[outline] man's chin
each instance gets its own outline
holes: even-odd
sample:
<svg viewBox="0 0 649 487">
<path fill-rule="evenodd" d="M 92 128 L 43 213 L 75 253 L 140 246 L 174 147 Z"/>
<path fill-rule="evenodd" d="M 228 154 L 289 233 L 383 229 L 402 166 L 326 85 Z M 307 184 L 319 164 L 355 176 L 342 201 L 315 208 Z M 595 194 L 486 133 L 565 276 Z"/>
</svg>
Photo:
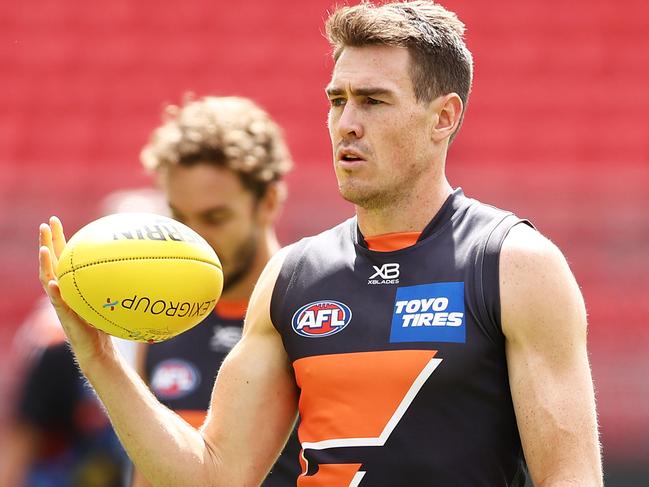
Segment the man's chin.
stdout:
<svg viewBox="0 0 649 487">
<path fill-rule="evenodd" d="M 366 200 L 368 196 L 368 192 L 361 189 L 354 185 L 345 184 L 343 185 L 339 185 L 339 193 L 341 194 L 342 198 L 351 203 L 358 205 Z"/>
<path fill-rule="evenodd" d="M 241 280 L 242 276 L 240 275 L 235 274 L 231 276 L 232 275 L 225 275 L 224 273 L 223 287 L 222 294 L 232 290 Z"/>
<path fill-rule="evenodd" d="M 236 250 L 228 255 L 227 259 L 221 261 L 224 278 L 224 284 L 223 293 L 233 290 L 238 285 L 245 281 L 251 274 L 251 272 L 255 272 L 255 266 L 258 244 L 258 239 L 257 230 L 253 229 L 247 239 L 237 246 Z"/>
<path fill-rule="evenodd" d="M 342 198 L 358 207 L 366 209 L 377 209 L 382 207 L 385 199 L 380 193 L 358 190 L 360 189 L 339 188 Z"/>
</svg>

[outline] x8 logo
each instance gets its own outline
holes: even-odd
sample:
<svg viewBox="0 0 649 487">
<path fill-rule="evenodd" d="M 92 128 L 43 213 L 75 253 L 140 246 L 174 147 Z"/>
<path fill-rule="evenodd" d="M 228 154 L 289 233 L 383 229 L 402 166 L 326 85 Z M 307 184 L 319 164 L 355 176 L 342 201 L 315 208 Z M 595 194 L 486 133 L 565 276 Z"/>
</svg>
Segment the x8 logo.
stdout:
<svg viewBox="0 0 649 487">
<path fill-rule="evenodd" d="M 398 263 L 387 263 L 380 267 L 376 266 L 373 266 L 375 273 L 368 279 L 374 279 L 378 278 L 385 279 L 395 279 L 399 277 L 400 272 Z"/>
</svg>

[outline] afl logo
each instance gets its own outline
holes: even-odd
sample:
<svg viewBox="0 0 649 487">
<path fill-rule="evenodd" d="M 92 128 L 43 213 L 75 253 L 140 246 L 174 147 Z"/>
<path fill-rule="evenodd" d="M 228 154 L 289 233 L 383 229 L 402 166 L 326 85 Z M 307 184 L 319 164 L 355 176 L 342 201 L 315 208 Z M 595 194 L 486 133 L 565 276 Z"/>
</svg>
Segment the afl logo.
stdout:
<svg viewBox="0 0 649 487">
<path fill-rule="evenodd" d="M 350 308 L 346 305 L 340 302 L 323 300 L 310 303 L 303 306 L 293 315 L 292 322 L 292 326 L 295 332 L 301 336 L 313 338 L 329 336 L 337 333 L 343 330 L 351 321 L 352 315 Z"/>
<path fill-rule="evenodd" d="M 186 396 L 194 391 L 198 388 L 200 381 L 200 376 L 198 371 L 194 366 L 187 362 L 182 360 L 173 359 L 161 362 L 154 370 L 152 374 L 151 387 L 157 396 L 162 399 L 177 399 Z"/>
</svg>

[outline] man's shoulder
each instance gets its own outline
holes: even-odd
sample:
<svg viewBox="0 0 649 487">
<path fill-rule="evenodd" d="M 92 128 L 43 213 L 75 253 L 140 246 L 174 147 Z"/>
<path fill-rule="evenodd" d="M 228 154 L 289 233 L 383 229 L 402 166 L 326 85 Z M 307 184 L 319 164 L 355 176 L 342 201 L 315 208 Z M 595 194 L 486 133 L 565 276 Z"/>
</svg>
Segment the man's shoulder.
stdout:
<svg viewBox="0 0 649 487">
<path fill-rule="evenodd" d="M 521 264 L 523 261 L 531 265 L 537 264 L 541 265 L 554 261 L 561 261 L 565 260 L 562 253 L 557 246 L 553 242 L 532 226 L 526 225 L 515 225 L 510 230 L 503 243 L 501 255 L 504 264 Z"/>
<path fill-rule="evenodd" d="M 287 285 L 298 275 L 308 275 L 311 279 L 320 278 L 338 269 L 351 259 L 353 259 L 353 248 L 355 244 L 356 218 L 350 218 L 335 226 L 315 235 L 304 238 L 282 249 L 279 254 L 274 257 L 270 265 L 273 269 L 274 283 L 281 282 Z"/>
<path fill-rule="evenodd" d="M 503 310 L 503 330 L 509 338 L 531 331 L 535 336 L 543 329 L 552 329 L 547 324 L 553 315 L 560 317 L 579 313 L 584 304 L 576 281 L 563 254 L 555 244 L 535 229 L 525 225 L 515 225 L 508 234 L 503 244 L 500 259 L 500 280 L 501 302 Z M 538 323 L 545 323 L 545 327 L 539 327 Z M 574 321 L 580 322 L 577 316 Z"/>
<path fill-rule="evenodd" d="M 329 239 L 333 237 L 338 237 L 342 234 L 346 234 L 350 232 L 356 228 L 356 218 L 357 217 L 353 216 L 339 223 L 332 227 L 326 229 L 316 234 L 304 238 L 301 240 L 306 242 L 313 241 L 318 241 L 325 240 Z"/>
<path fill-rule="evenodd" d="M 339 243 L 343 241 L 353 242 L 353 238 L 356 227 L 356 218 L 352 217 L 330 228 L 324 230 L 317 234 L 301 238 L 300 240 L 282 249 L 285 253 L 285 258 L 289 255 L 295 256 L 296 254 L 305 252 L 307 249 L 328 248 L 338 242 Z"/>
<path fill-rule="evenodd" d="M 452 201 L 454 209 L 450 218 L 453 222 L 452 230 L 457 240 L 463 240 L 467 246 L 467 241 L 472 242 L 482 249 L 497 262 L 500 258 L 501 249 L 504 241 L 510 237 L 511 232 L 517 233 L 519 227 L 524 227 L 536 234 L 532 221 L 518 215 L 512 211 L 495 206 L 467 196 L 458 188 L 456 196 Z"/>
<path fill-rule="evenodd" d="M 549 271 L 556 272 L 569 272 L 567 261 L 558 246 L 536 229 L 528 225 L 514 225 L 503 241 L 500 257 L 500 263 L 501 275 L 515 276 L 519 279 L 532 280 L 538 280 Z"/>
<path fill-rule="evenodd" d="M 315 235 L 304 237 L 293 243 L 285 246 L 271 257 L 260 277 L 257 286 L 266 285 L 274 285 L 279 276 L 287 272 L 287 267 L 293 267 L 307 251 L 311 255 L 318 255 L 317 249 L 331 249 L 331 247 L 336 241 L 340 242 L 345 239 L 345 235 L 353 235 L 352 231 L 355 229 L 355 216 L 338 224 Z"/>
<path fill-rule="evenodd" d="M 462 197 L 469 213 L 473 216 L 488 219 L 500 219 L 510 215 L 515 215 L 513 211 L 502 208 L 494 204 L 488 203 L 475 198 L 466 196 L 462 193 Z"/>
</svg>

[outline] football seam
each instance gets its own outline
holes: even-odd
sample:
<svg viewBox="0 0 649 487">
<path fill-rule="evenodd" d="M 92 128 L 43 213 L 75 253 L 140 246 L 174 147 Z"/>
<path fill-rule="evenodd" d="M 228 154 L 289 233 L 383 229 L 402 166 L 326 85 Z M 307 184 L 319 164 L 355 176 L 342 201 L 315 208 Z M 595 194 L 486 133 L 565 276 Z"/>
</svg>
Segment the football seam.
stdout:
<svg viewBox="0 0 649 487">
<path fill-rule="evenodd" d="M 103 260 L 95 262 L 84 264 L 75 268 L 72 263 L 72 255 L 74 251 L 70 251 L 70 264 L 71 268 L 60 275 L 58 278 L 59 279 L 68 274 L 84 268 L 107 263 L 119 262 L 123 261 L 146 260 L 187 260 L 201 262 L 212 265 L 222 271 L 222 267 L 210 261 L 204 259 L 182 256 L 162 256 L 140 257 L 132 257 L 112 259 Z"/>
<path fill-rule="evenodd" d="M 76 290 L 78 294 L 90 309 L 94 312 L 101 318 L 118 328 L 129 334 L 130 330 L 127 329 L 107 318 L 96 310 L 94 306 L 89 303 L 81 291 L 77 283 L 74 268 L 72 270 L 65 273 L 60 276 L 61 277 L 70 272 L 72 272 L 72 279 Z M 74 253 L 73 249 L 70 253 L 70 263 L 71 267 L 73 266 L 72 262 Z"/>
</svg>

